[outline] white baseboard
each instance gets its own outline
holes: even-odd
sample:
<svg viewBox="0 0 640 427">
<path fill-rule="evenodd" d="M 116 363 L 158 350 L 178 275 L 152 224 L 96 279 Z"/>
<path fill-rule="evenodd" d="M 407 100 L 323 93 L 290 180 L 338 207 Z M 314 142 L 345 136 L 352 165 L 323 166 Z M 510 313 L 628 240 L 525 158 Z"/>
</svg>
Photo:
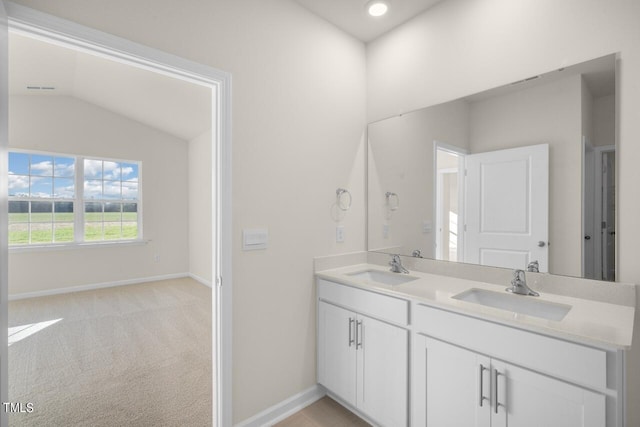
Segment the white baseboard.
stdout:
<svg viewBox="0 0 640 427">
<path fill-rule="evenodd" d="M 99 283 L 84 285 L 61 288 L 23 293 L 9 295 L 8 300 L 11 301 L 30 298 L 55 295 L 83 291 L 112 287 L 136 284 L 144 283 L 153 281 L 157 281 L 180 278 L 190 277 L 190 273 L 175 273 L 177 274 L 172 274 L 116 281 Z"/>
<path fill-rule="evenodd" d="M 235 425 L 235 427 L 264 427 L 271 426 L 277 422 L 281 421 L 325 396 L 327 391 L 321 386 L 316 384 L 312 387 L 297 394 L 271 407 L 240 423 Z"/>
<path fill-rule="evenodd" d="M 212 282 L 192 273 L 189 273 L 188 276 L 189 277 L 203 285 L 208 286 L 206 287 L 212 288 Z"/>
</svg>

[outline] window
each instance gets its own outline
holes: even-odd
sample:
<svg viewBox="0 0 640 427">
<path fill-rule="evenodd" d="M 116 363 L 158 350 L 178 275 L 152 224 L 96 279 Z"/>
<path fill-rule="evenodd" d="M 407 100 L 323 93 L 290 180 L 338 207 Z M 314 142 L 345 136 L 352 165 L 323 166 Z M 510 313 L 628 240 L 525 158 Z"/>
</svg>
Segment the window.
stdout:
<svg viewBox="0 0 640 427">
<path fill-rule="evenodd" d="M 9 155 L 9 245 L 39 245 L 140 239 L 140 215 L 141 201 L 139 195 L 140 162 L 112 160 L 74 156 L 12 151 Z"/>
<path fill-rule="evenodd" d="M 139 168 L 138 164 L 130 162 L 118 162 L 95 159 L 84 159 L 84 230 L 84 241 L 134 239 L 138 237 L 138 188 Z"/>
</svg>

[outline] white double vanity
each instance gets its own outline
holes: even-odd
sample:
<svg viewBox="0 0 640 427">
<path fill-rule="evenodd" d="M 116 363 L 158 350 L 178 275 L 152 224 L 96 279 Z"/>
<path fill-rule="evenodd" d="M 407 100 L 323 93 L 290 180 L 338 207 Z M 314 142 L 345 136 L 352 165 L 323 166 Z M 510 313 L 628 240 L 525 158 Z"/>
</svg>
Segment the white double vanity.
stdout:
<svg viewBox="0 0 640 427">
<path fill-rule="evenodd" d="M 472 266 L 447 267 L 448 263 L 402 257 L 410 273 L 389 273 L 388 255 L 370 253 L 341 260 L 337 257 L 316 261 L 318 329 L 318 382 L 335 398 L 376 425 L 391 427 L 408 426 L 497 426 L 622 427 L 624 423 L 624 357 L 631 344 L 635 306 L 635 286 L 531 273 L 527 273 L 528 286 L 541 293 L 538 297 L 515 295 L 504 291 L 509 285 L 509 270 Z M 436 270 L 439 264 L 459 272 L 452 275 Z"/>
</svg>

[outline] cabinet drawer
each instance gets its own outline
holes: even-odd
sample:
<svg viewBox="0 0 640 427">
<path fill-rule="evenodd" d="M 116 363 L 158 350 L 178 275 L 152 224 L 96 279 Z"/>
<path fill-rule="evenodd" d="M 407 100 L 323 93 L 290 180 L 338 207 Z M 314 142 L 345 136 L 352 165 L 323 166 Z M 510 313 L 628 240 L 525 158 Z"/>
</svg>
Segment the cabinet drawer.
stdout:
<svg viewBox="0 0 640 427">
<path fill-rule="evenodd" d="M 383 295 L 332 282 L 322 279 L 318 279 L 318 298 L 375 318 L 404 326 L 408 326 L 409 301 L 398 298 Z"/>
<path fill-rule="evenodd" d="M 579 384 L 594 388 L 607 389 L 607 355 L 606 351 L 545 336 L 439 309 L 416 303 L 413 315 L 413 321 L 416 332 L 430 336 L 503 360 Z"/>
</svg>

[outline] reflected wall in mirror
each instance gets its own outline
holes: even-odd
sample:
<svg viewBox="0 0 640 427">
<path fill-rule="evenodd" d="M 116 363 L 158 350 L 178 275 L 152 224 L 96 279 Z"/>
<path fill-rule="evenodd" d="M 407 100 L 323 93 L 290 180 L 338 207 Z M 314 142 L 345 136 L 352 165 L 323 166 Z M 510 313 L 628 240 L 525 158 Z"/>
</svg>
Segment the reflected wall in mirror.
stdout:
<svg viewBox="0 0 640 427">
<path fill-rule="evenodd" d="M 453 101 L 368 124 L 368 250 L 412 256 L 417 251 L 426 258 L 523 269 L 532 261 L 538 261 L 541 272 L 615 281 L 615 144 L 616 134 L 615 53 Z"/>
</svg>

